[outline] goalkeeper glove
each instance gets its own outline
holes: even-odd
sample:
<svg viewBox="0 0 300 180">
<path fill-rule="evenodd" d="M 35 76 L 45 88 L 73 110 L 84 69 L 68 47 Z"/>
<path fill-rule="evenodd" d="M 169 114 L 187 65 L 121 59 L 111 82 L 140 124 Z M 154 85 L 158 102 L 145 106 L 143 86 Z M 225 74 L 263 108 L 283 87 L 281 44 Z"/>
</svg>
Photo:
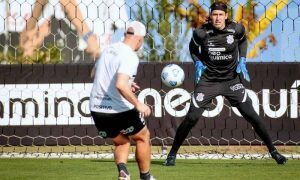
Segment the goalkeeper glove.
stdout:
<svg viewBox="0 0 300 180">
<path fill-rule="evenodd" d="M 203 64 L 200 60 L 197 60 L 195 63 L 195 83 L 198 84 L 202 75 L 204 71 L 207 67 L 204 65 Z"/>
<path fill-rule="evenodd" d="M 243 74 L 243 78 L 247 81 L 250 82 L 250 79 L 247 68 L 246 67 L 246 59 L 245 57 L 241 57 L 239 61 L 239 63 L 237 67 L 236 72 L 240 74 L 241 73 Z"/>
</svg>

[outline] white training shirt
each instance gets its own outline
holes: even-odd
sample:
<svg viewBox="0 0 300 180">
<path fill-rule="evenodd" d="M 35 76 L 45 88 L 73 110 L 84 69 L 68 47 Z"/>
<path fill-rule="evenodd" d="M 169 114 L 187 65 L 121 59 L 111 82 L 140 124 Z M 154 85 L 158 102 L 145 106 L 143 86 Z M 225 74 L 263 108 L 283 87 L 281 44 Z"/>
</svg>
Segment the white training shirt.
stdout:
<svg viewBox="0 0 300 180">
<path fill-rule="evenodd" d="M 139 62 L 138 58 L 135 52 L 127 45 L 122 42 L 118 42 L 111 45 L 106 48 L 102 53 L 100 57 L 95 65 L 96 70 L 94 79 L 93 86 L 90 97 L 90 110 L 95 112 L 110 113 L 118 113 L 130 110 L 135 107 L 123 97 L 116 88 L 115 86 L 117 74 L 120 73 L 126 74 L 130 76 L 130 86 L 133 81 L 136 75 L 137 69 Z"/>
</svg>

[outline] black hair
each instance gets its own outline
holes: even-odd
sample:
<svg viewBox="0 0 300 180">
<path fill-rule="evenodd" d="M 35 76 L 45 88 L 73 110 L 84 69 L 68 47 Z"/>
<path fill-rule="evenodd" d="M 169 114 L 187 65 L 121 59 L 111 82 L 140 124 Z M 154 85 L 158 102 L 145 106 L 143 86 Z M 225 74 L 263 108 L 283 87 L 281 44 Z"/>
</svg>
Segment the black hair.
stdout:
<svg viewBox="0 0 300 180">
<path fill-rule="evenodd" d="M 221 10 L 225 12 L 226 14 L 227 12 L 227 5 L 225 3 L 221 2 L 217 2 L 213 3 L 210 7 L 210 12 L 212 12 L 214 10 Z"/>
<path fill-rule="evenodd" d="M 226 4 L 222 2 L 214 2 L 210 7 L 210 16 L 212 12 L 214 10 L 221 10 L 225 12 L 226 13 L 228 13 L 228 8 Z M 225 21 L 226 24 L 228 24 L 232 22 L 232 20 L 228 17 Z M 209 15 L 208 19 L 208 23 L 211 23 L 212 22 L 210 17 Z"/>
</svg>

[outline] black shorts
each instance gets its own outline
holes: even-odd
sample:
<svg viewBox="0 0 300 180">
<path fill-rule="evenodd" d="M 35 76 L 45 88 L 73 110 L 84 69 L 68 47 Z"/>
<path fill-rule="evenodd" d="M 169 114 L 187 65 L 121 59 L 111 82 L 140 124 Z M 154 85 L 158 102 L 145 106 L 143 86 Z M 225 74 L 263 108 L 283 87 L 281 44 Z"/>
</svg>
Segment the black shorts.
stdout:
<svg viewBox="0 0 300 180">
<path fill-rule="evenodd" d="M 120 134 L 121 133 L 125 135 L 133 135 L 137 133 L 142 129 L 145 127 L 145 122 L 143 118 L 140 118 L 140 114 L 137 110 L 133 109 L 125 112 L 117 113 L 104 113 L 94 112 L 92 111 L 91 113 L 99 134 L 101 137 L 105 138 L 110 137 L 108 138 L 113 138 Z"/>
<path fill-rule="evenodd" d="M 209 107 L 212 101 L 216 96 L 221 95 L 225 97 L 230 103 L 232 106 L 236 106 L 236 104 L 243 102 L 245 102 L 247 98 L 247 94 L 244 87 L 239 78 L 240 77 L 236 77 L 235 79 L 227 81 L 217 82 L 209 82 L 201 80 L 195 89 L 194 93 L 192 96 L 192 100 L 191 107 L 196 108 L 203 108 L 205 109 Z"/>
</svg>

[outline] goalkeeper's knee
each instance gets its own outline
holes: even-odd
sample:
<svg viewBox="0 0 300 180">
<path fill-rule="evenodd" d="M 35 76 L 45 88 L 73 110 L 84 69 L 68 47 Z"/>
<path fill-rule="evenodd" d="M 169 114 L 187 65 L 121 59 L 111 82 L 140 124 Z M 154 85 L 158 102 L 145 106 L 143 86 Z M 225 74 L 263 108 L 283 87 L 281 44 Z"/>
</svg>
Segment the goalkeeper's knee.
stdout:
<svg viewBox="0 0 300 180">
<path fill-rule="evenodd" d="M 200 108 L 196 108 L 198 109 L 195 109 L 191 111 L 189 111 L 184 121 L 187 121 L 185 122 L 189 124 L 188 125 L 193 127 L 198 121 L 200 117 L 201 117 L 204 110 L 205 109 Z"/>
</svg>

